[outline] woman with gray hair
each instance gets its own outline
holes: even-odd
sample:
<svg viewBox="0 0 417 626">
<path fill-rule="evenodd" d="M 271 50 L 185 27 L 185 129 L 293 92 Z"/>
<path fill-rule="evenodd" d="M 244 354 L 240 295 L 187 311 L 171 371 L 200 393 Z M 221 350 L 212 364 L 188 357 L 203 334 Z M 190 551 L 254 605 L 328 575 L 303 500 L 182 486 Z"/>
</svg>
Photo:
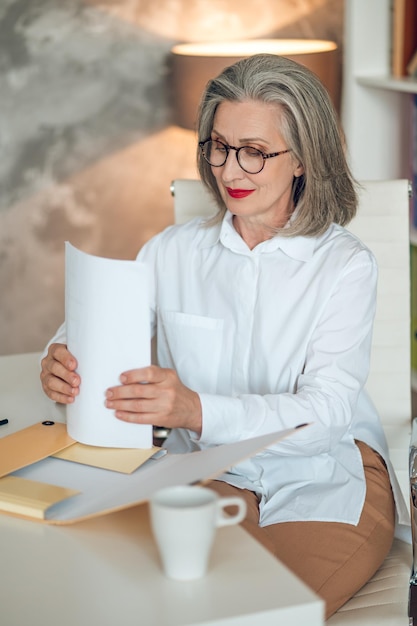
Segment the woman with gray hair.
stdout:
<svg viewBox="0 0 417 626">
<path fill-rule="evenodd" d="M 324 599 L 328 618 L 370 578 L 387 555 L 393 539 L 396 510 L 404 506 L 390 463 L 380 420 L 364 388 L 369 369 L 371 339 L 376 299 L 377 269 L 373 254 L 344 227 L 357 212 L 356 188 L 347 164 L 337 118 L 327 93 L 315 75 L 298 63 L 273 55 L 256 55 L 230 66 L 208 84 L 201 102 L 199 117 L 198 165 L 202 180 L 217 201 L 219 211 L 209 222 L 198 218 L 183 225 L 170 227 L 144 245 L 137 258 L 148 265 L 154 278 L 150 295 L 153 330 L 157 337 L 158 364 L 121 373 L 121 384 L 105 391 L 105 402 L 118 419 L 170 428 L 166 447 L 176 453 L 206 448 L 308 423 L 308 427 L 235 466 L 210 485 L 223 495 L 239 492 L 248 502 L 248 516 L 242 525 Z M 79 392 L 76 356 L 68 353 L 63 332 L 55 336 L 42 363 L 41 383 L 49 398 L 64 403 L 74 402 Z"/>
</svg>

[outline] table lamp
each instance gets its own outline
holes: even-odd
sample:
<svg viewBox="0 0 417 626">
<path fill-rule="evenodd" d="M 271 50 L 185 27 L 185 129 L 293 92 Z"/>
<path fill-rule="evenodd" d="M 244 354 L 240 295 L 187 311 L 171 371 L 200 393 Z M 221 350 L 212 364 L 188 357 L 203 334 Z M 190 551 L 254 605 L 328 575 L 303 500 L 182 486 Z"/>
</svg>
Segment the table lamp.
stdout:
<svg viewBox="0 0 417 626">
<path fill-rule="evenodd" d="M 177 44 L 171 50 L 171 64 L 172 92 L 175 120 L 176 124 L 184 128 L 195 130 L 198 106 L 201 96 L 208 81 L 220 73 L 223 68 L 232 64 L 238 60 L 259 53 L 270 53 L 280 55 L 294 60 L 308 67 L 318 76 L 329 92 L 335 106 L 337 109 L 337 46 L 334 42 L 325 40 L 291 39 L 261 39 L 257 40 L 241 40 L 237 41 Z"/>
</svg>

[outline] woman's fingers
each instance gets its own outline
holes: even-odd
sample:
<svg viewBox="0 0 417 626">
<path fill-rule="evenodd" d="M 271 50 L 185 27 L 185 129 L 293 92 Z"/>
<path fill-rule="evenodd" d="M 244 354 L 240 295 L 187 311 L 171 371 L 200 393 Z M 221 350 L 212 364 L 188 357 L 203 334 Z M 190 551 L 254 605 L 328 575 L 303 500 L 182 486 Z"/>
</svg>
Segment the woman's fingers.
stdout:
<svg viewBox="0 0 417 626">
<path fill-rule="evenodd" d="M 52 344 L 49 348 L 46 356 L 42 359 L 40 376 L 43 389 L 47 396 L 54 401 L 66 404 L 72 403 L 79 392 L 80 378 L 78 374 L 74 371 L 77 366 L 76 360 L 68 350 L 66 346 L 62 344 Z"/>
<path fill-rule="evenodd" d="M 105 403 L 107 408 L 115 410 L 116 417 L 122 420 L 149 424 L 156 424 L 170 428 L 182 427 L 191 429 L 198 433 L 201 433 L 201 406 L 199 395 L 184 385 L 174 370 L 155 366 L 132 370 L 123 373 L 120 378 L 122 385 L 112 387 L 107 390 Z"/>
</svg>

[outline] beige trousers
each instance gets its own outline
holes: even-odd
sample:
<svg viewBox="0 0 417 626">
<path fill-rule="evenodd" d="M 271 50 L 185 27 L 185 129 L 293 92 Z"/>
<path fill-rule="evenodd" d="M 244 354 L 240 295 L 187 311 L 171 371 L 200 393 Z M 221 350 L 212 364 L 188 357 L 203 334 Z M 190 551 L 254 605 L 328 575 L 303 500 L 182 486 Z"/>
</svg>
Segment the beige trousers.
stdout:
<svg viewBox="0 0 417 626">
<path fill-rule="evenodd" d="M 357 442 L 363 461 L 367 487 L 366 499 L 358 526 L 341 523 L 308 521 L 304 522 L 285 522 L 262 527 L 258 525 L 259 517 L 258 498 L 253 492 L 239 489 L 219 481 L 211 481 L 208 486 L 223 496 L 239 495 L 245 498 L 248 508 L 248 512 L 242 526 L 321 597 L 325 600 L 327 619 L 359 590 L 373 575 L 384 560 L 392 545 L 395 522 L 395 507 L 388 474 L 384 461 L 376 452 L 362 442 Z"/>
</svg>

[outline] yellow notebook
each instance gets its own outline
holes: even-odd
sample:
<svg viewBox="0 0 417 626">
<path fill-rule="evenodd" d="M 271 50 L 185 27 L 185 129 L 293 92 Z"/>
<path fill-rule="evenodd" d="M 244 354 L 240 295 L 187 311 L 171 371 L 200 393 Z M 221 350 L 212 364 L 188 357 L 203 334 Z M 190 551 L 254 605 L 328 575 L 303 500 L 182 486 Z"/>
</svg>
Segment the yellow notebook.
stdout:
<svg viewBox="0 0 417 626">
<path fill-rule="evenodd" d="M 6 512 L 38 519 L 44 519 L 46 511 L 54 504 L 78 494 L 79 492 L 75 490 L 56 486 L 14 476 L 6 476 L 0 479 L 0 510 Z"/>
</svg>

